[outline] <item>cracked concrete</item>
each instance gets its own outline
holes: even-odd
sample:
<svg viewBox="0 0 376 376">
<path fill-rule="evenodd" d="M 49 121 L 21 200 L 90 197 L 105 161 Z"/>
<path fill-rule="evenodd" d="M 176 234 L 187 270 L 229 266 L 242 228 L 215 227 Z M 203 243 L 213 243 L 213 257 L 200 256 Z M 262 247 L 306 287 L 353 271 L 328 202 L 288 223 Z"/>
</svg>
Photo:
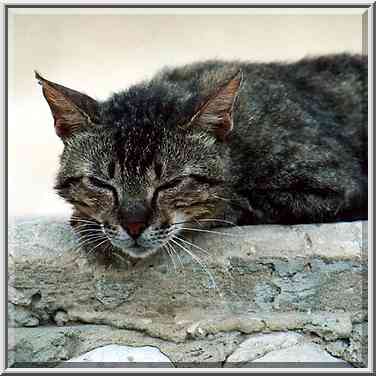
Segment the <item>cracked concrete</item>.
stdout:
<svg viewBox="0 0 376 376">
<path fill-rule="evenodd" d="M 66 338 L 67 331 L 82 344 L 99 328 L 95 346 L 113 343 L 128 345 L 154 345 L 161 349 L 168 344 L 170 350 L 166 353 L 175 364 L 209 362 L 221 366 L 241 342 L 251 335 L 276 332 L 292 332 L 307 336 L 323 351 L 357 366 L 366 364 L 365 343 L 365 330 L 360 330 L 366 321 L 367 222 L 288 226 L 252 226 L 217 230 L 224 235 L 203 234 L 186 238 L 195 245 L 187 248 L 199 257 L 207 270 L 185 253 L 180 253 L 174 265 L 166 254 L 161 253 L 149 259 L 141 260 L 134 265 L 122 260 L 109 268 L 89 259 L 81 253 L 65 219 L 57 218 L 24 218 L 11 220 L 9 231 L 9 322 L 15 342 L 12 346 L 12 363 L 47 361 L 53 364 L 96 348 L 84 345 L 74 346 L 67 352 L 47 349 L 48 335 L 38 344 L 39 333 L 50 333 L 64 347 L 72 344 L 71 337 Z M 118 342 L 113 342 L 114 333 L 121 333 Z"/>
</svg>

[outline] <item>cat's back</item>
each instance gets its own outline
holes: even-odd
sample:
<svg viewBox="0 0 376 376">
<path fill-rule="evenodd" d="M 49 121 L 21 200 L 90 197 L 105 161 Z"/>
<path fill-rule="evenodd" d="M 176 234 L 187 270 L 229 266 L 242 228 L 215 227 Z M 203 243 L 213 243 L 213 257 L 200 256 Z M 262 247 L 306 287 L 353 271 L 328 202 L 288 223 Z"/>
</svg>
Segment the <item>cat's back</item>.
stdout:
<svg viewBox="0 0 376 376">
<path fill-rule="evenodd" d="M 310 136 L 313 143 L 319 143 L 326 139 L 329 143 L 335 139 L 351 148 L 356 153 L 363 153 L 367 143 L 367 82 L 368 76 L 367 56 L 346 53 L 304 58 L 295 62 L 256 62 L 209 60 L 174 68 L 167 68 L 157 75 L 156 79 L 182 88 L 198 105 L 214 92 L 216 88 L 230 78 L 235 72 L 242 71 L 243 80 L 234 112 L 235 133 L 245 137 L 271 141 L 292 136 L 297 142 L 305 142 Z"/>
<path fill-rule="evenodd" d="M 239 93 L 240 102 L 244 101 L 250 105 L 255 104 L 275 104 L 284 100 L 293 100 L 303 106 L 316 101 L 323 105 L 326 102 L 337 105 L 330 109 L 336 111 L 342 110 L 348 113 L 354 106 L 358 111 L 360 104 L 366 112 L 367 102 L 367 91 L 368 57 L 363 55 L 344 53 L 305 58 L 294 62 L 260 62 L 209 60 L 172 68 L 165 68 L 156 76 L 156 80 L 166 83 L 171 83 L 184 89 L 192 96 L 199 98 L 204 98 L 238 71 L 242 71 L 243 77 L 242 87 Z M 333 97 L 339 102 L 333 103 Z"/>
<path fill-rule="evenodd" d="M 329 84 L 331 82 L 340 82 L 346 80 L 360 80 L 367 84 L 368 57 L 366 55 L 342 53 L 343 54 L 335 54 L 307 57 L 297 61 L 289 62 L 278 61 L 272 62 L 266 62 L 238 60 L 229 61 L 224 60 L 214 59 L 197 62 L 175 67 L 167 67 L 158 73 L 155 78 L 159 80 L 171 82 L 184 87 L 189 90 L 209 91 L 227 80 L 235 73 L 240 70 L 243 72 L 244 79 L 243 88 L 251 87 L 257 82 L 273 81 L 278 82 L 289 81 L 297 86 L 297 89 L 313 88 L 319 85 Z"/>
</svg>

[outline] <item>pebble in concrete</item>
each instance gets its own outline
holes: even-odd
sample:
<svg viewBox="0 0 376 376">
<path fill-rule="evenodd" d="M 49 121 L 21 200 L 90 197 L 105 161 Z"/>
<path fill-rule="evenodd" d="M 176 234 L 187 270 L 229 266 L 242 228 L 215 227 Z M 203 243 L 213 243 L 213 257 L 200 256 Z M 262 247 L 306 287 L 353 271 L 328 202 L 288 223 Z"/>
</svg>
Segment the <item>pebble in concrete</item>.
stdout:
<svg viewBox="0 0 376 376">
<path fill-rule="evenodd" d="M 150 346 L 135 347 L 120 345 L 109 345 L 97 348 L 78 357 L 69 360 L 66 362 L 115 362 L 130 363 L 128 362 L 147 363 L 162 362 L 171 364 L 171 362 L 167 356 L 160 352 L 158 348 Z"/>
<path fill-rule="evenodd" d="M 233 354 L 231 354 L 227 360 L 227 363 L 236 362 L 243 362 L 252 361 L 263 356 L 272 351 L 294 346 L 303 340 L 304 336 L 300 334 L 292 332 L 278 332 L 280 333 L 260 334 L 253 335 L 243 342 L 240 345 Z"/>
<path fill-rule="evenodd" d="M 262 357 L 255 360 L 253 362 L 273 363 L 271 362 L 286 363 L 293 363 L 298 362 L 311 363 L 315 362 L 324 363 L 332 363 L 334 362 L 343 363 L 343 367 L 348 367 L 349 365 L 345 362 L 340 359 L 334 357 L 329 354 L 325 351 L 318 345 L 314 343 L 302 343 L 294 346 L 283 349 L 272 351 Z"/>
</svg>

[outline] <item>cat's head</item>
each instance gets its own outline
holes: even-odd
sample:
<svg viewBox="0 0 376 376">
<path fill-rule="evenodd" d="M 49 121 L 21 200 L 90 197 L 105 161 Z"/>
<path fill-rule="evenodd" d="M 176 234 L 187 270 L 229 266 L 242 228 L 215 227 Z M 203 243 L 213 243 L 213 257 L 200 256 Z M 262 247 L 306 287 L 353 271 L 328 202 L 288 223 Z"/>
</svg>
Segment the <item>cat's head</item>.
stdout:
<svg viewBox="0 0 376 376">
<path fill-rule="evenodd" d="M 184 242 L 179 239 L 179 232 L 194 227 L 201 223 L 219 218 L 226 202 L 225 195 L 228 170 L 228 153 L 226 139 L 232 130 L 234 104 L 241 81 L 241 72 L 220 85 L 204 100 L 194 106 L 190 105 L 184 106 L 184 101 L 189 101 L 173 91 L 165 95 L 152 87 L 144 86 L 135 87 L 104 102 L 99 102 L 86 95 L 49 81 L 36 74 L 53 115 L 56 133 L 62 139 L 64 146 L 55 188 L 60 196 L 73 205 L 74 213 L 71 222 L 83 243 L 96 250 L 108 249 L 135 257 L 143 258 L 164 247 L 184 248 Z"/>
</svg>

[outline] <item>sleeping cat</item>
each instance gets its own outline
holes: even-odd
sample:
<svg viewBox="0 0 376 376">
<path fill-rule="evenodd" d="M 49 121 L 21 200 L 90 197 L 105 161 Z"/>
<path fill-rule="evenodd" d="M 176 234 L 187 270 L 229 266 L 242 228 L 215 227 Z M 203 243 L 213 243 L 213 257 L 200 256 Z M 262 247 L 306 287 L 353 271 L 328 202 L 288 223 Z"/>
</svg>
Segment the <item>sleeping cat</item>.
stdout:
<svg viewBox="0 0 376 376">
<path fill-rule="evenodd" d="M 263 63 L 208 61 L 163 70 L 148 82 L 142 82 L 101 102 L 83 94 L 47 80 L 36 73 L 53 116 L 56 134 L 62 139 L 64 146 L 55 188 L 74 208 L 71 224 L 89 249 L 108 254 L 116 253 L 143 258 L 181 239 L 176 235 L 182 232 L 232 224 L 295 224 L 367 219 L 367 56 L 340 54 L 303 59 L 294 63 Z"/>
</svg>

